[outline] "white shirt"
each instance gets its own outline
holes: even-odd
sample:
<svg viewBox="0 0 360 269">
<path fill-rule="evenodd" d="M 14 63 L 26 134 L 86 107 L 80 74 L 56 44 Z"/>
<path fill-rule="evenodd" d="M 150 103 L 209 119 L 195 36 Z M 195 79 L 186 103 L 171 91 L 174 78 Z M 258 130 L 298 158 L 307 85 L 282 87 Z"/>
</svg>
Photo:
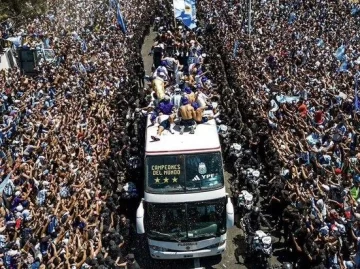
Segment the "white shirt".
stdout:
<svg viewBox="0 0 360 269">
<path fill-rule="evenodd" d="M 158 77 L 164 80 L 167 80 L 168 76 L 168 70 L 163 66 L 159 66 L 155 71 L 153 77 L 154 79 Z"/>
<path fill-rule="evenodd" d="M 174 94 L 171 98 L 171 102 L 173 103 L 175 108 L 178 109 L 181 105 L 181 101 L 182 97 L 181 93 L 177 93 L 179 94 Z"/>
<path fill-rule="evenodd" d="M 166 61 L 166 68 L 171 71 L 175 71 L 176 69 L 177 64 L 177 60 L 174 58 L 170 57 L 166 57 L 165 59 L 164 57 L 164 61 Z"/>
<path fill-rule="evenodd" d="M 207 101 L 209 97 L 202 92 L 199 92 L 197 96 L 197 101 L 200 106 L 201 107 L 205 107 L 206 105 L 206 101 Z"/>
<path fill-rule="evenodd" d="M 194 62 L 193 64 L 191 64 L 190 63 L 188 72 L 190 73 L 193 68 L 194 68 L 195 64 Z"/>
<path fill-rule="evenodd" d="M 176 84 L 180 84 L 181 77 L 183 76 L 183 72 L 179 71 L 176 73 Z"/>
</svg>

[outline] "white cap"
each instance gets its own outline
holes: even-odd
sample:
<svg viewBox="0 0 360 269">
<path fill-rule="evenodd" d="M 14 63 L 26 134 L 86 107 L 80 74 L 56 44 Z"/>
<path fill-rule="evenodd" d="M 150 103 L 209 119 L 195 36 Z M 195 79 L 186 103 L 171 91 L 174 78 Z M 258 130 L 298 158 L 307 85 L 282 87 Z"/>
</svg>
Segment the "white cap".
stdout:
<svg viewBox="0 0 360 269">
<path fill-rule="evenodd" d="M 17 212 L 15 215 L 16 217 L 16 219 L 21 218 L 23 218 L 23 216 L 21 212 Z"/>
<path fill-rule="evenodd" d="M 20 204 L 16 207 L 16 211 L 20 212 L 24 209 L 22 205 Z"/>
</svg>

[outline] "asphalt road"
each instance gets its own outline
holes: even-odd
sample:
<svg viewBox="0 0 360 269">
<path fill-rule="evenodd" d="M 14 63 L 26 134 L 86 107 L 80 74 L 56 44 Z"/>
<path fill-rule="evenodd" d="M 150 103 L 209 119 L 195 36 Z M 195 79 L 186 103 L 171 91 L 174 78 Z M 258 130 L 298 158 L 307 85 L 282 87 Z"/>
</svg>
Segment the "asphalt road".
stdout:
<svg viewBox="0 0 360 269">
<path fill-rule="evenodd" d="M 228 230 L 227 243 L 227 248 L 222 257 L 209 257 L 200 259 L 200 266 L 209 269 L 237 269 L 254 268 L 249 264 L 238 263 L 236 255 L 243 253 L 244 249 L 243 232 L 237 227 L 235 226 Z M 154 268 L 161 269 L 187 269 L 194 268 L 194 261 L 191 259 L 187 260 L 159 261 L 151 259 L 146 248 L 143 243 L 143 250 L 140 265 L 145 269 L 150 269 Z M 151 75 L 152 56 L 147 56 L 154 42 L 154 38 L 156 37 L 156 32 L 151 31 L 149 35 L 145 39 L 142 49 L 142 54 L 146 75 Z M 279 264 L 278 259 L 281 259 L 283 255 L 281 249 L 277 249 L 274 253 L 272 260 L 273 265 Z M 232 174 L 225 172 L 226 186 L 229 193 L 229 180 Z M 278 246 L 278 239 L 273 238 L 273 244 Z"/>
</svg>

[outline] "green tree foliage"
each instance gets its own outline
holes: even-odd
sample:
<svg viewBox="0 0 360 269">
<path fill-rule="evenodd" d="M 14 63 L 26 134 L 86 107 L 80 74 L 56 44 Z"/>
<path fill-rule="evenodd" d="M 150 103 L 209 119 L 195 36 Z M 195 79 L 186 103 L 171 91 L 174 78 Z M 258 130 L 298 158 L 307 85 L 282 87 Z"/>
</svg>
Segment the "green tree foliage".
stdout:
<svg viewBox="0 0 360 269">
<path fill-rule="evenodd" d="M 0 22 L 8 18 L 15 17 L 24 17 L 26 18 L 35 16 L 41 14 L 45 12 L 47 8 L 47 1 L 45 0 L 0 0 Z"/>
</svg>

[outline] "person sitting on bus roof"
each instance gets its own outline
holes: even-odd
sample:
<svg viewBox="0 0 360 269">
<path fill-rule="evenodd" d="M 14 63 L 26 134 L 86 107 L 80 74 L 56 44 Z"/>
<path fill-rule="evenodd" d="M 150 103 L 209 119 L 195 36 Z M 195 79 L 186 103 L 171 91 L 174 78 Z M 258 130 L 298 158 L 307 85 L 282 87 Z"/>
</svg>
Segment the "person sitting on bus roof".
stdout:
<svg viewBox="0 0 360 269">
<path fill-rule="evenodd" d="M 180 134 L 183 134 L 185 127 L 190 127 L 191 129 L 190 134 L 194 134 L 195 126 L 195 122 L 194 120 L 196 115 L 195 110 L 189 101 L 188 98 L 184 97 L 182 101 L 182 105 L 179 110 L 179 116 L 181 116 L 180 127 Z"/>
<path fill-rule="evenodd" d="M 159 112 L 165 114 L 165 115 L 169 115 L 172 114 L 174 106 L 170 99 L 171 99 L 169 95 L 166 94 L 164 97 L 164 98 L 159 104 Z"/>
<path fill-rule="evenodd" d="M 204 107 L 208 105 L 211 97 L 211 95 L 204 94 L 205 90 L 204 88 L 200 86 L 200 87 L 197 88 L 197 91 L 195 95 L 196 101 L 199 105 L 200 107 Z"/>
<path fill-rule="evenodd" d="M 190 103 L 196 102 L 194 101 L 196 100 L 194 92 L 192 91 L 190 87 L 185 87 L 184 90 L 184 94 L 186 98 L 187 98 Z"/>
<path fill-rule="evenodd" d="M 155 110 L 152 115 L 150 119 L 152 124 L 149 126 L 153 126 L 155 124 L 155 120 L 160 113 L 167 115 L 169 115 L 173 113 L 173 110 L 174 106 L 170 100 L 170 96 L 169 95 L 165 95 L 163 100 L 160 101 L 158 105 L 158 106 L 155 107 Z"/>
<path fill-rule="evenodd" d="M 184 76 L 183 79 L 185 83 L 185 85 L 189 87 L 189 86 L 193 86 L 195 82 L 195 80 L 193 76 L 191 75 L 187 75 L 189 76 Z"/>
<path fill-rule="evenodd" d="M 172 128 L 175 124 L 174 123 L 175 114 L 170 115 L 166 115 L 162 113 L 161 112 L 157 118 L 157 120 L 159 124 L 157 132 L 157 136 L 152 136 L 150 137 L 154 140 L 152 141 L 158 141 L 160 140 L 159 136 L 160 137 L 164 130 L 168 130 L 171 134 L 175 134 L 172 132 Z"/>
<path fill-rule="evenodd" d="M 191 105 L 194 107 L 195 111 L 195 118 L 194 118 L 196 123 L 199 124 L 205 123 L 212 119 L 213 119 L 219 116 L 219 113 L 218 113 L 213 116 L 208 116 L 204 117 L 204 111 L 210 109 L 212 109 L 212 107 L 211 105 L 207 106 L 202 106 L 204 107 L 199 106 L 196 102 Z"/>
<path fill-rule="evenodd" d="M 176 59 L 172 57 L 164 57 L 162 61 L 162 65 L 164 62 L 164 65 L 166 68 L 169 74 L 169 77 L 174 78 L 175 78 L 174 76 L 177 72 L 180 67 L 179 61 Z"/>
<path fill-rule="evenodd" d="M 154 73 L 153 76 L 154 79 L 159 78 L 163 79 L 165 81 L 169 81 L 170 79 L 167 68 L 165 67 L 166 63 L 163 61 L 162 61 L 160 66 L 158 67 L 157 68 Z"/>
<path fill-rule="evenodd" d="M 174 106 L 170 101 L 170 97 L 167 95 L 165 95 L 163 100 L 159 101 L 159 98 L 158 98 L 156 93 L 152 93 L 153 100 L 151 100 L 151 102 L 148 107 L 152 107 L 153 109 L 150 120 L 151 121 L 151 125 L 147 127 L 153 126 L 155 123 L 156 117 L 161 113 L 168 115 L 170 115 L 172 112 Z M 148 111 L 151 111 L 151 109 L 147 108 L 142 108 Z"/>
<path fill-rule="evenodd" d="M 180 70 L 176 72 L 175 75 L 176 84 L 180 84 L 181 82 L 182 80 L 183 82 L 184 76 L 184 72 L 181 70 Z"/>
<path fill-rule="evenodd" d="M 193 63 L 189 65 L 189 74 L 194 74 L 194 73 L 196 74 L 198 69 L 202 66 L 201 65 L 200 63 Z"/>
<path fill-rule="evenodd" d="M 179 109 L 181 105 L 181 101 L 182 97 L 181 90 L 180 88 L 176 86 L 174 92 L 174 93 L 171 97 L 171 103 L 173 103 L 176 110 L 178 110 Z"/>
</svg>

